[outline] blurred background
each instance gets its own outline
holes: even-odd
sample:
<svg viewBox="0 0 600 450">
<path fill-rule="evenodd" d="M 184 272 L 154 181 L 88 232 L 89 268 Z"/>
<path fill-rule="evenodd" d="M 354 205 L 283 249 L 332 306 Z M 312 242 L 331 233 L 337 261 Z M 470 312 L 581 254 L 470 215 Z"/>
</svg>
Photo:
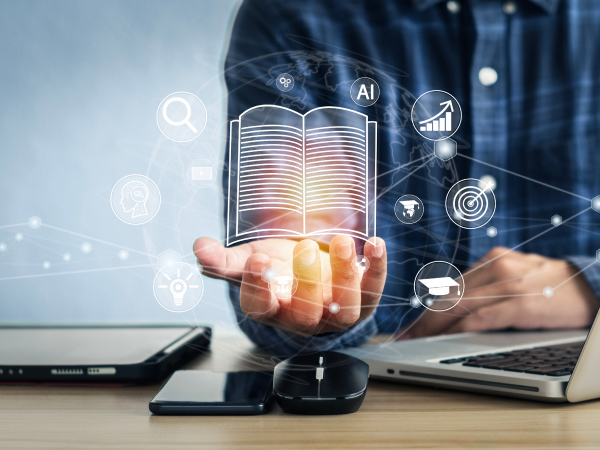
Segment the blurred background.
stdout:
<svg viewBox="0 0 600 450">
<path fill-rule="evenodd" d="M 200 304 L 190 312 L 178 314 L 165 311 L 154 298 L 152 285 L 157 269 L 157 255 L 169 250 L 179 253 L 185 262 L 196 265 L 191 249 L 195 238 L 203 235 L 222 240 L 222 198 L 218 178 L 211 187 L 200 189 L 190 185 L 185 176 L 188 165 L 197 158 L 211 161 L 220 177 L 226 134 L 224 82 L 222 76 L 224 53 L 239 0 L 131 0 L 125 1 L 55 0 L 0 1 L 0 132 L 1 140 L 0 183 L 0 323 L 178 323 L 209 324 L 232 332 L 236 329 L 224 283 L 204 278 L 205 290 Z M 161 100 L 177 90 L 195 93 L 206 105 L 208 120 L 202 135 L 193 141 L 181 145 L 165 138 L 157 127 L 156 112 Z M 110 193 L 117 180 L 132 173 L 148 176 L 159 186 L 163 202 L 157 216 L 146 225 L 134 226 L 121 222 L 111 210 Z M 28 220 L 35 215 L 41 219 L 41 226 Z"/>
</svg>

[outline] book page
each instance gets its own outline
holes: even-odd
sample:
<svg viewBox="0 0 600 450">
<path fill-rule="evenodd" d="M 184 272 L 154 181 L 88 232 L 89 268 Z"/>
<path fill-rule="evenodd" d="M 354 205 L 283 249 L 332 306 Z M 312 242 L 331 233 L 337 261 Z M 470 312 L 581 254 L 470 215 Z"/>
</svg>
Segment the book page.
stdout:
<svg viewBox="0 0 600 450">
<path fill-rule="evenodd" d="M 236 228 L 236 235 L 253 234 L 255 238 L 260 235 L 303 234 L 303 117 L 291 110 L 276 106 L 260 106 L 246 111 L 240 117 L 238 173 L 238 199 Z"/>
<path fill-rule="evenodd" d="M 367 116 L 350 110 L 333 107 L 326 107 L 313 110 L 305 116 L 305 234 L 334 233 L 357 234 L 363 237 L 367 236 L 368 170 L 367 161 Z"/>
</svg>

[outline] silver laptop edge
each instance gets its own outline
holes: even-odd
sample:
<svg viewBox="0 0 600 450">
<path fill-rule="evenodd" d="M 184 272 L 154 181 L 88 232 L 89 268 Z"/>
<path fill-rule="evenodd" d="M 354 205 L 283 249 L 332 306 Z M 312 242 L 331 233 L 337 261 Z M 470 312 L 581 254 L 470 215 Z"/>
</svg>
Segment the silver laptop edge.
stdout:
<svg viewBox="0 0 600 450">
<path fill-rule="evenodd" d="M 391 342 L 342 350 L 346 353 L 362 359 L 369 364 L 372 378 L 438 387 L 539 400 L 550 402 L 577 402 L 600 397 L 600 328 L 598 316 L 590 330 L 576 330 L 467 333 Z M 585 343 L 572 374 L 558 377 L 463 366 L 462 364 L 440 364 L 441 360 L 509 351 L 544 346 L 581 342 Z"/>
</svg>

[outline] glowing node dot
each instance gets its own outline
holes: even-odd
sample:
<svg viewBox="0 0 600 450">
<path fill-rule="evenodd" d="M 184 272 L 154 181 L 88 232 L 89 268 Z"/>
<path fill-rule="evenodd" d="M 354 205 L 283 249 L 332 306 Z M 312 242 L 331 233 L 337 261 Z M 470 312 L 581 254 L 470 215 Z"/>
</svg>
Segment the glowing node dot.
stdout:
<svg viewBox="0 0 600 450">
<path fill-rule="evenodd" d="M 497 236 L 497 229 L 494 227 L 492 226 L 488 228 L 487 231 L 486 230 L 488 236 L 492 238 L 496 236 Z"/>
<path fill-rule="evenodd" d="M 92 250 L 92 246 L 90 243 L 86 242 L 81 245 L 81 251 L 85 254 L 87 254 L 91 252 Z"/>
<path fill-rule="evenodd" d="M 434 303 L 435 302 L 431 299 L 426 299 L 425 302 L 426 306 L 431 307 Z"/>
<path fill-rule="evenodd" d="M 447 161 L 452 158 L 457 154 L 457 142 L 449 138 L 445 138 L 447 139 L 439 140 L 434 142 L 434 155 L 443 161 Z"/>
<path fill-rule="evenodd" d="M 48 261 L 44 261 L 42 265 L 45 270 L 50 269 L 51 265 L 52 264 Z"/>
<path fill-rule="evenodd" d="M 129 257 L 129 252 L 126 250 L 120 250 L 118 254 L 119 259 L 123 260 L 123 261 L 128 259 Z"/>
<path fill-rule="evenodd" d="M 594 197 L 591 202 L 591 207 L 594 211 L 599 212 L 600 212 L 600 195 L 595 197 Z"/>
<path fill-rule="evenodd" d="M 552 297 L 554 293 L 554 289 L 552 287 L 548 286 L 543 289 L 543 295 L 548 298 Z"/>
<path fill-rule="evenodd" d="M 23 234 L 21 233 L 17 233 L 15 236 L 15 240 L 18 241 L 22 241 L 23 239 Z"/>
<path fill-rule="evenodd" d="M 415 296 L 414 296 L 410 298 L 410 304 L 413 308 L 417 308 L 421 305 L 419 299 Z"/>
<path fill-rule="evenodd" d="M 477 186 L 481 189 L 484 190 L 484 189 L 494 191 L 496 187 L 496 181 L 494 177 L 490 175 L 482 175 Z"/>
<path fill-rule="evenodd" d="M 334 302 L 332 302 L 329 306 L 329 311 L 333 314 L 335 314 L 339 312 L 340 310 L 340 306 L 338 303 Z"/>
<path fill-rule="evenodd" d="M 4 243 L 0 243 L 0 252 L 3 252 L 7 250 L 7 245 Z"/>
<path fill-rule="evenodd" d="M 62 256 L 63 261 L 67 262 L 71 261 L 72 257 L 70 253 L 67 253 L 63 254 L 63 258 Z"/>
<path fill-rule="evenodd" d="M 35 229 L 39 228 L 41 225 L 41 220 L 40 218 L 36 216 L 33 216 L 28 219 L 28 224 L 30 228 Z"/>
<path fill-rule="evenodd" d="M 267 266 L 263 268 L 261 272 L 261 276 L 262 280 L 268 283 L 271 281 L 276 272 L 274 268 L 271 266 Z"/>
<path fill-rule="evenodd" d="M 559 215 L 553 215 L 551 219 L 551 224 L 556 227 L 557 226 L 561 225 L 562 221 L 562 217 Z"/>
</svg>

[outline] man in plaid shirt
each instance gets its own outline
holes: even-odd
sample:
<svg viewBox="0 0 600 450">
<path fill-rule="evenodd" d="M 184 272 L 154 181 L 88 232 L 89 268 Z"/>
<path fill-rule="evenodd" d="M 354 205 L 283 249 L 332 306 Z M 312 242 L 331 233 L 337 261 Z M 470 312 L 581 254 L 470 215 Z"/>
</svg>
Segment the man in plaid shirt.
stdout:
<svg viewBox="0 0 600 450">
<path fill-rule="evenodd" d="M 363 248 L 348 236 L 336 236 L 325 246 L 310 240 L 265 239 L 225 249 L 219 242 L 203 237 L 193 247 L 206 275 L 230 281 L 230 295 L 240 327 L 256 344 L 278 355 L 359 345 L 376 333 L 397 333 L 404 338 L 456 332 L 510 328 L 527 329 L 585 327 L 591 324 L 598 309 L 600 292 L 600 263 L 596 263 L 596 250 L 600 248 L 600 203 L 591 201 L 600 193 L 600 31 L 600 4 L 593 0 L 355 0 L 247 0 L 241 5 L 234 24 L 225 66 L 230 121 L 252 106 L 275 103 L 303 113 L 320 106 L 339 106 L 361 112 L 378 122 L 378 158 L 377 243 Z M 462 105 L 463 122 L 453 139 L 458 142 L 458 155 L 446 163 L 432 156 L 432 145 L 418 136 L 410 120 L 410 108 L 419 95 L 434 89 L 450 92 Z M 433 260 L 449 261 L 464 272 L 466 292 L 460 303 L 448 314 L 425 311 L 410 304 L 414 278 L 421 266 Z M 493 220 L 483 228 L 464 231 L 449 220 L 443 203 L 450 186 L 464 178 L 482 179 L 487 176 L 495 178 L 497 206 Z M 300 283 L 297 292 L 288 302 L 273 297 L 260 273 L 265 266 L 292 265 Z M 405 193 L 422 198 L 427 215 L 415 226 L 405 226 L 394 217 L 394 202 Z M 348 96 L 352 82 L 363 75 L 377 80 L 382 94 L 374 105 L 361 109 Z M 349 267 L 356 253 L 367 255 L 372 265 L 362 278 Z M 295 88 L 284 95 L 272 82 L 279 73 L 289 73 L 295 78 Z M 341 305 L 341 311 L 333 315 L 327 308 L 332 301 Z M 486 227 L 495 226 L 498 235 L 489 238 Z M 554 215 L 562 216 L 562 224 L 550 223 Z M 487 261 L 491 262 L 475 271 L 468 270 Z"/>
</svg>

